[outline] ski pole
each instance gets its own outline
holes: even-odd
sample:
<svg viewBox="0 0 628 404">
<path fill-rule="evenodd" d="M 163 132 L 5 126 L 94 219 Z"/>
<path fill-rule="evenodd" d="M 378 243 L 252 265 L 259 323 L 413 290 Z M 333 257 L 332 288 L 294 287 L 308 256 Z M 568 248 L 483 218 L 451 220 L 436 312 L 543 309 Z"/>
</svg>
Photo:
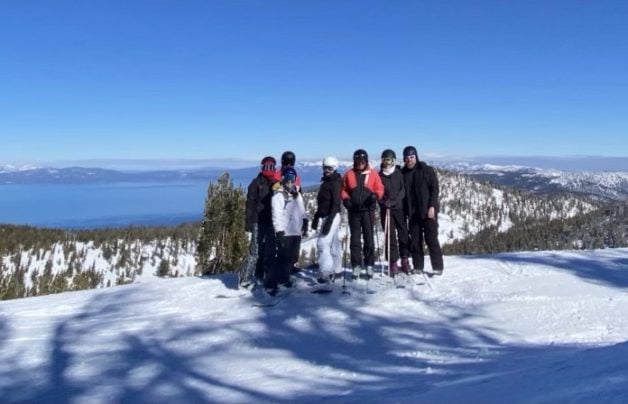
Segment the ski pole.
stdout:
<svg viewBox="0 0 628 404">
<path fill-rule="evenodd" d="M 348 236 L 346 233 L 343 242 L 342 241 L 343 246 L 343 281 L 342 290 L 343 288 L 342 294 L 344 294 L 348 295 L 351 293 L 347 291 L 346 284 L 346 273 L 347 253 L 346 248 L 348 240 Z"/>
<path fill-rule="evenodd" d="M 379 237 L 377 229 L 377 222 L 376 220 L 372 220 L 373 224 L 373 230 L 375 234 L 376 246 L 378 254 L 380 261 L 380 273 L 382 277 L 383 275 L 383 269 L 381 263 L 381 252 L 379 244 Z M 374 210 L 373 213 L 369 216 L 374 219 Z"/>
<path fill-rule="evenodd" d="M 387 272 L 389 279 L 391 276 L 390 260 L 391 254 L 390 248 L 391 246 L 391 242 L 390 221 L 390 209 L 387 209 L 386 213 L 385 222 L 385 234 L 387 246 L 387 267 L 388 271 Z"/>
</svg>

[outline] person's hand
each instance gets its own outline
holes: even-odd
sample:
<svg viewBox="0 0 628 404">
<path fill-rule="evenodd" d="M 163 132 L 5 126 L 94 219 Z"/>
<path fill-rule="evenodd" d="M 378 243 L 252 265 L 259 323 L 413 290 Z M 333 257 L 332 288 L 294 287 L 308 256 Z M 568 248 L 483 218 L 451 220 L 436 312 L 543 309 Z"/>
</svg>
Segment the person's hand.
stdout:
<svg viewBox="0 0 628 404">
<path fill-rule="evenodd" d="M 319 224 L 319 217 L 315 215 L 315 216 L 311 224 L 311 230 L 316 232 Z"/>
<path fill-rule="evenodd" d="M 306 218 L 304 218 L 302 224 L 302 230 L 301 228 L 302 236 L 305 237 L 306 237 L 308 232 L 309 220 Z"/>
<path fill-rule="evenodd" d="M 374 206 L 377 200 L 377 199 L 374 193 L 371 193 L 367 198 L 365 202 L 365 206 L 368 207 Z"/>
<path fill-rule="evenodd" d="M 433 206 L 432 206 L 428 208 L 427 214 L 427 218 L 430 219 L 435 219 L 435 210 Z"/>
<path fill-rule="evenodd" d="M 278 249 L 282 249 L 284 244 L 284 239 L 285 233 L 284 231 L 280 231 L 275 234 L 276 240 L 276 245 Z"/>
<path fill-rule="evenodd" d="M 350 199 L 343 199 L 342 203 L 346 210 L 349 211 L 351 210 L 351 203 Z"/>
</svg>

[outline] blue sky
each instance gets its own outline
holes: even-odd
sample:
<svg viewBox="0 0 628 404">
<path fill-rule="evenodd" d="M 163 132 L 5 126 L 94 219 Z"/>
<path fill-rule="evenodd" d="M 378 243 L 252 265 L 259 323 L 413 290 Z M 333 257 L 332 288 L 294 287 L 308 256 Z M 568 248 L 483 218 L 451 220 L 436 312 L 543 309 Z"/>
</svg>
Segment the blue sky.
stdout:
<svg viewBox="0 0 628 404">
<path fill-rule="evenodd" d="M 4 1 L 0 2 L 0 162 L 103 159 L 193 159 L 230 157 L 251 159 L 292 149 L 300 159 L 332 154 L 349 157 L 356 148 L 366 148 L 373 157 L 387 147 L 400 151 L 406 144 L 414 144 L 422 155 L 591 155 L 628 156 L 628 1 L 443 1 L 162 1 Z"/>
</svg>

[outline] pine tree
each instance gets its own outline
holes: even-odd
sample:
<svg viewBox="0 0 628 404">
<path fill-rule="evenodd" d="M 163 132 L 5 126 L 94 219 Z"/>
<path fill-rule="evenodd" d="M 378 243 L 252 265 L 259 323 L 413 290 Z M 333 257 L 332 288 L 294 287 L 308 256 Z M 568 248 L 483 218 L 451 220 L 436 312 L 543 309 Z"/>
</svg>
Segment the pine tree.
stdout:
<svg viewBox="0 0 628 404">
<path fill-rule="evenodd" d="M 159 265 L 157 273 L 157 276 L 162 277 L 168 276 L 170 273 L 170 264 L 168 260 L 166 259 L 162 259 Z"/>
<path fill-rule="evenodd" d="M 248 247 L 244 227 L 245 197 L 242 189 L 234 187 L 228 173 L 224 173 L 218 180 L 216 184 L 210 182 L 208 189 L 208 195 L 205 202 L 204 217 L 201 224 L 200 232 L 197 243 L 197 273 L 206 274 L 215 274 L 234 270 L 240 265 Z"/>
</svg>

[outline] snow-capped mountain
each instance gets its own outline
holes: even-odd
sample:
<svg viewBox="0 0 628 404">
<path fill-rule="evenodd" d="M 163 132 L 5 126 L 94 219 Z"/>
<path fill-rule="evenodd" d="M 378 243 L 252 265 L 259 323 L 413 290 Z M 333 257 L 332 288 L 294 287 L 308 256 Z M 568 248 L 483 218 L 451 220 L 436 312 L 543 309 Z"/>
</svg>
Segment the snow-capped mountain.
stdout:
<svg viewBox="0 0 628 404">
<path fill-rule="evenodd" d="M 7 173 L 13 173 L 23 171 L 28 171 L 37 169 L 39 167 L 32 165 L 15 165 L 9 164 L 11 165 L 0 165 L 0 174 Z"/>
<path fill-rule="evenodd" d="M 88 402 L 197 403 L 307 402 L 414 403 L 544 403 L 622 403 L 628 401 L 628 301 L 627 249 L 583 252 L 541 252 L 469 257 L 445 257 L 445 274 L 419 286 L 424 278 L 416 276 L 401 289 L 377 273 L 373 281 L 347 282 L 350 294 L 343 294 L 340 281 L 327 296 L 309 293 L 316 283 L 311 272 L 304 272 L 296 281 L 296 288 L 282 296 L 275 307 L 256 307 L 261 303 L 273 303 L 263 295 L 235 289 L 235 278 L 228 274 L 204 278 L 157 279 L 103 290 L 85 291 L 0 302 L 0 401 L 44 403 Z"/>
<path fill-rule="evenodd" d="M 598 172 L 588 171 L 569 171 L 535 168 L 513 165 L 498 165 L 490 164 L 474 165 L 462 163 L 445 165 L 446 168 L 470 175 L 474 177 L 490 181 L 496 184 L 529 191 L 545 193 L 554 192 L 568 192 L 614 200 L 625 200 L 628 196 L 628 171 L 618 171 L 614 172 L 602 171 Z"/>
<path fill-rule="evenodd" d="M 607 199 L 620 200 L 628 198 L 628 171 L 570 171 L 503 164 L 476 164 L 463 161 L 435 161 L 434 166 L 442 169 L 456 171 L 500 185 L 538 193 L 567 192 Z M 70 167 L 60 168 L 25 166 L 0 166 L 0 184 L 33 184 L 64 183 L 68 184 L 122 182 L 169 182 L 192 181 L 214 181 L 227 170 L 230 174 L 234 184 L 245 186 L 259 173 L 258 166 L 224 168 L 219 166 L 202 168 L 149 170 L 135 171 L 82 167 Z M 320 161 L 299 161 L 296 166 L 305 187 L 318 185 L 322 174 Z M 352 166 L 352 161 L 342 159 L 339 163 L 339 171 L 343 173 Z M 380 160 L 370 160 L 371 167 L 378 168 Z"/>
</svg>

